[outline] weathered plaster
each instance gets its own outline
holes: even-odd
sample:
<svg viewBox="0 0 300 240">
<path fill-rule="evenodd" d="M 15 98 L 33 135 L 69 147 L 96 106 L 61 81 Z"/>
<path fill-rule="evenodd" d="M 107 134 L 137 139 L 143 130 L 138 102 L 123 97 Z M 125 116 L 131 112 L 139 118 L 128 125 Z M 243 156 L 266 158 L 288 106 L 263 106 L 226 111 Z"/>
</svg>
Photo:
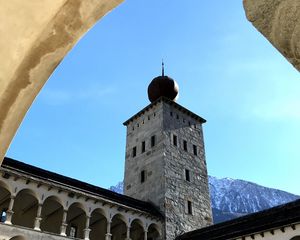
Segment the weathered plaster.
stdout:
<svg viewBox="0 0 300 240">
<path fill-rule="evenodd" d="M 300 0 L 243 0 L 246 13 L 248 20 L 274 45 L 287 59 L 290 62 L 300 71 Z"/>
<path fill-rule="evenodd" d="M 68 52 L 76 43 L 84 33 L 91 28 L 94 23 L 102 17 L 109 11 L 124 0 L 34 0 L 30 1 L 18 0 L 0 0 L 0 60 L 1 64 L 0 81 L 0 163 L 15 133 L 32 102 L 56 67 Z"/>
</svg>

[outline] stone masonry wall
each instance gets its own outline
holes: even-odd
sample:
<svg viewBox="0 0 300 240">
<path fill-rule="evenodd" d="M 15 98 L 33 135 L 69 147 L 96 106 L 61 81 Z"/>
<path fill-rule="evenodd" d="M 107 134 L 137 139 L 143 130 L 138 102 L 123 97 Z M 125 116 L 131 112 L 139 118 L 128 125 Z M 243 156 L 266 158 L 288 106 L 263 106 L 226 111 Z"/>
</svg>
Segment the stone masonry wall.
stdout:
<svg viewBox="0 0 300 240">
<path fill-rule="evenodd" d="M 210 202 L 202 129 L 201 123 L 197 120 L 181 110 L 180 106 L 176 104 L 171 104 L 167 101 L 161 100 L 154 104 L 148 108 L 127 124 L 127 131 L 126 154 L 124 185 L 124 194 L 142 200 L 151 202 L 155 204 L 165 216 L 165 222 L 164 231 L 165 239 L 172 240 L 177 236 L 185 232 L 197 229 L 212 224 L 212 216 Z M 146 175 L 145 181 L 141 183 L 141 171 L 145 171 Z M 186 180 L 185 168 L 190 172 L 190 181 Z M 173 135 L 177 135 L 177 146 L 173 146 Z M 151 147 L 151 136 L 155 136 L 155 146 Z M 192 213 L 188 213 L 188 200 L 191 204 L 192 208 Z M 146 142 L 145 153 L 142 152 L 142 141 Z M 197 147 L 197 155 L 194 154 L 193 144 Z M 183 142 L 185 140 L 187 144 L 187 150 L 184 149 Z M 133 148 L 136 147 L 136 156 L 133 156 Z"/>
<path fill-rule="evenodd" d="M 201 123 L 170 105 L 164 102 L 164 122 L 165 152 L 165 171 L 166 185 L 165 200 L 166 206 L 165 210 L 166 218 L 165 226 L 168 239 L 173 239 L 177 236 L 185 232 L 201 228 L 212 224 L 212 217 L 208 185 L 207 171 L 205 157 L 203 136 Z M 190 181 L 186 181 L 185 169 L 189 170 L 190 174 Z M 192 205 L 192 214 L 188 214 L 188 200 Z M 177 146 L 174 145 L 173 138 L 175 134 L 177 137 Z M 193 145 L 197 146 L 197 157 L 194 153 Z M 187 150 L 184 150 L 184 140 L 187 144 Z"/>
<path fill-rule="evenodd" d="M 163 171 L 164 167 L 163 155 L 164 147 L 164 137 L 162 133 L 162 127 L 163 109 L 161 103 L 159 103 L 136 119 L 127 126 L 126 151 L 125 171 L 124 178 L 124 194 L 142 200 L 151 202 L 161 209 L 163 209 L 164 195 L 164 175 Z M 145 182 L 141 184 L 141 171 L 145 170 Z M 155 146 L 151 147 L 151 137 L 155 136 Z M 145 141 L 145 153 L 141 151 L 143 141 Z M 133 158 L 133 148 L 136 147 L 136 156 Z"/>
</svg>

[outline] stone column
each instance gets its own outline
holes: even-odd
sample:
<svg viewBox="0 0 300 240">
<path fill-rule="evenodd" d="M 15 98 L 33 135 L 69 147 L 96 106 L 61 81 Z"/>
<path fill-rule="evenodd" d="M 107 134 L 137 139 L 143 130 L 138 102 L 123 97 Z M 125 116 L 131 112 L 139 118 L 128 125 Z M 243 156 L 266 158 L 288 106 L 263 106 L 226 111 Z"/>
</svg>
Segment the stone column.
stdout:
<svg viewBox="0 0 300 240">
<path fill-rule="evenodd" d="M 145 229 L 144 234 L 144 240 L 147 240 L 147 231 Z"/>
<path fill-rule="evenodd" d="M 127 231 L 125 240 L 131 240 L 130 237 L 130 226 L 127 226 Z"/>
<path fill-rule="evenodd" d="M 67 217 L 67 210 L 64 209 L 63 214 L 61 229 L 60 235 L 62 236 L 66 236 L 67 225 L 69 224 L 66 223 Z"/>
<path fill-rule="evenodd" d="M 84 240 L 89 240 L 89 236 L 91 229 L 89 228 L 90 222 L 90 216 L 86 216 L 86 223 L 84 231 Z"/>
<path fill-rule="evenodd" d="M 6 212 L 6 217 L 5 224 L 12 224 L 12 218 L 14 211 L 13 213 L 13 209 L 15 197 L 16 196 L 12 195 L 10 197 L 9 207 L 7 211 Z"/>
<path fill-rule="evenodd" d="M 34 230 L 41 231 L 40 226 L 41 221 L 42 219 L 41 217 L 42 205 L 40 202 L 38 205 L 37 213 L 37 217 L 35 219 Z"/>
<path fill-rule="evenodd" d="M 107 232 L 105 236 L 105 240 L 111 240 L 112 235 L 111 232 L 111 222 L 109 221 L 107 221 Z"/>
</svg>

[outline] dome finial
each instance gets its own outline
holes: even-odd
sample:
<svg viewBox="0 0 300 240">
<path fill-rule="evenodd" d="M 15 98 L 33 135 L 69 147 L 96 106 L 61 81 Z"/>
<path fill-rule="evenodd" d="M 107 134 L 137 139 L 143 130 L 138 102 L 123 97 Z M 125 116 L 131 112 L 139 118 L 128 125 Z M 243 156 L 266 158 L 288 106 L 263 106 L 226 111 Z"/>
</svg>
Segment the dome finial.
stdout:
<svg viewBox="0 0 300 240">
<path fill-rule="evenodd" d="M 148 87 L 148 97 L 151 103 L 157 100 L 162 97 L 164 97 L 170 100 L 175 101 L 176 101 L 178 97 L 179 89 L 178 85 L 175 80 L 167 76 L 165 76 L 164 71 L 164 62 L 162 58 L 162 75 L 157 77 L 152 80 Z"/>
</svg>

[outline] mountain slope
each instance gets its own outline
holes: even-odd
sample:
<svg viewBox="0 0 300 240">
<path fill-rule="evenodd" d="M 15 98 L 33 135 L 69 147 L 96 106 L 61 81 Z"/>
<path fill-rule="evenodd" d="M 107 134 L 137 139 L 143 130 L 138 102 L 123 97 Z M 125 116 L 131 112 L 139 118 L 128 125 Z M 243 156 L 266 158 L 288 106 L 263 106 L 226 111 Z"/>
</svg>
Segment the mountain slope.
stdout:
<svg viewBox="0 0 300 240">
<path fill-rule="evenodd" d="M 215 177 L 209 176 L 209 184 L 211 199 L 211 204 L 213 212 L 214 223 L 225 221 L 241 216 L 273 207 L 282 204 L 293 201 L 299 198 L 299 196 L 283 191 L 275 189 L 264 187 L 254 183 L 242 180 L 238 180 L 227 178 L 219 179 Z M 123 182 L 120 182 L 115 186 L 110 187 L 110 190 L 123 194 Z"/>
</svg>

